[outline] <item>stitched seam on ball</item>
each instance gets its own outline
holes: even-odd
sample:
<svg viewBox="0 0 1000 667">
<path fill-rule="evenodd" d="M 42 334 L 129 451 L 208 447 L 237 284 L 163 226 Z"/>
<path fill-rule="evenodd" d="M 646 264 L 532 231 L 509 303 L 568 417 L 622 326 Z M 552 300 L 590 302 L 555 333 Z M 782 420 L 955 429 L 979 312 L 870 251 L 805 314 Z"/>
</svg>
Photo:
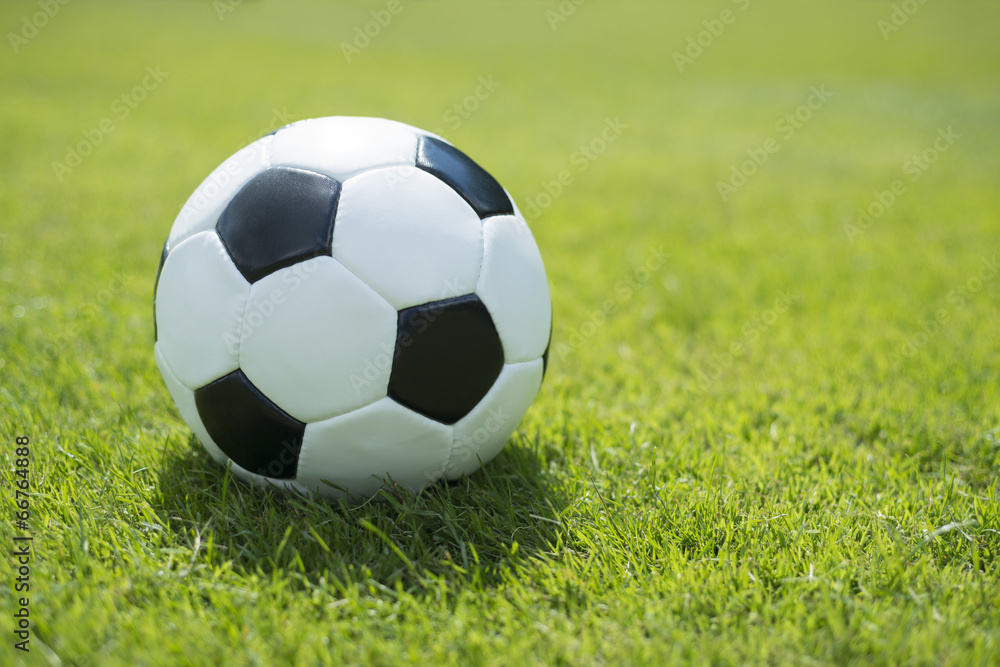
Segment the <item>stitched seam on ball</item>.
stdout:
<svg viewBox="0 0 1000 667">
<path fill-rule="evenodd" d="M 159 353 L 159 358 L 163 365 L 177 383 L 179 383 L 183 388 L 192 393 L 192 397 L 195 390 L 192 389 L 179 379 L 176 373 L 170 365 L 159 343 L 154 344 L 154 360 L 158 349 Z M 203 423 L 201 423 L 201 427 L 207 434 L 209 439 L 214 446 L 221 451 L 217 444 L 205 428 Z M 188 423 L 186 418 L 180 413 L 180 409 L 175 400 L 175 406 L 185 424 L 188 425 L 189 430 L 194 431 Z M 222 454 L 225 456 L 227 468 L 232 461 L 223 451 Z M 202 420 L 196 406 L 195 413 L 198 417 L 199 422 Z M 196 434 L 195 436 L 204 449 L 205 445 L 200 440 Z M 169 386 L 168 388 L 168 395 L 169 393 Z M 171 397 L 173 399 L 172 394 Z"/>
<path fill-rule="evenodd" d="M 375 287 L 370 284 L 341 259 L 332 255 L 332 243 L 331 246 L 331 259 L 345 269 L 360 282 L 394 310 L 398 311 L 399 309 L 384 295 Z"/>
<path fill-rule="evenodd" d="M 476 278 L 473 284 L 473 293 L 479 294 L 475 291 L 478 289 L 480 280 L 482 276 L 485 260 L 485 247 L 486 241 L 485 226 L 486 220 L 482 220 L 480 226 L 479 260 Z"/>
<path fill-rule="evenodd" d="M 455 449 L 455 429 L 453 425 L 448 428 L 451 430 L 449 451 L 441 468 L 440 473 L 435 481 L 435 482 L 445 477 L 448 473 L 451 462 Z"/>
<path fill-rule="evenodd" d="M 400 309 L 395 306 L 379 289 L 369 283 L 341 258 L 334 253 L 333 246 L 333 240 L 331 239 L 331 257 L 361 281 L 366 286 L 398 312 Z M 337 211 L 340 212 L 340 206 L 344 191 L 344 186 L 349 179 L 358 176 L 383 169 L 390 169 L 402 166 L 408 166 L 405 164 L 399 165 L 389 165 L 385 167 L 378 166 L 366 168 L 341 181 L 341 192 L 338 200 Z M 335 221 L 331 237 L 336 233 L 336 219 Z"/>
<path fill-rule="evenodd" d="M 242 349 L 243 337 L 242 335 L 243 327 L 251 301 L 250 297 L 253 289 L 253 283 L 250 283 L 246 295 L 243 311 L 236 332 L 236 336 L 238 341 L 237 350 L 237 367 L 242 370 Z M 257 173 L 259 174 L 271 167 L 272 156 L 271 147 L 273 140 L 273 136 L 264 137 L 259 140 L 263 144 L 264 160 L 264 168 Z M 231 263 L 235 266 L 231 256 L 223 238 L 217 233 L 230 259 Z"/>
<path fill-rule="evenodd" d="M 243 329 L 243 325 L 246 319 L 247 312 L 251 301 L 250 296 L 253 286 L 251 286 L 247 289 L 243 312 L 236 328 L 236 337 L 238 342 L 237 347 L 237 365 L 239 369 L 242 369 L 242 348 L 243 338 L 242 333 Z"/>
</svg>

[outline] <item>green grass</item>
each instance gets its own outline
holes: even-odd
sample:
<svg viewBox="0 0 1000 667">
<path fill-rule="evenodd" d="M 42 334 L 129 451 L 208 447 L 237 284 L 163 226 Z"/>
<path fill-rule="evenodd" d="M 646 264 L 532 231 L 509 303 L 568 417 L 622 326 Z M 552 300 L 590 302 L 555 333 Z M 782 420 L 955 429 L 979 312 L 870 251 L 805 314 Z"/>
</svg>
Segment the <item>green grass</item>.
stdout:
<svg viewBox="0 0 1000 667">
<path fill-rule="evenodd" d="M 27 44 L 0 56 L 0 422 L 3 550 L 13 544 L 15 436 L 31 436 L 31 653 L 13 649 L 15 558 L 6 556 L 0 600 L 0 663 L 17 665 L 550 664 L 1000 664 L 1000 274 L 976 282 L 982 262 L 1000 254 L 1000 8 L 989 2 L 931 0 L 885 41 L 875 23 L 894 11 L 883 1 L 708 3 L 585 3 L 552 31 L 545 17 L 553 2 L 412 2 L 349 64 L 339 46 L 384 3 L 270 2 L 240 3 L 220 21 L 210 2 L 69 3 Z M 375 114 L 442 131 L 494 173 L 523 205 L 566 169 L 574 179 L 531 223 L 547 266 L 555 310 L 554 352 L 542 391 L 502 456 L 471 477 L 415 496 L 393 491 L 359 507 L 251 491 L 209 461 L 173 408 L 153 361 L 150 299 L 160 246 L 185 197 L 224 157 L 277 122 L 275 110 L 290 117 Z M 771 136 L 781 147 L 732 197 L 721 200 L 716 183 Z M 737 18 L 681 73 L 671 56 L 728 6 Z M 899 178 L 907 191 L 861 235 L 850 241 L 843 226 Z M 115 129 L 60 182 L 51 164 L 107 117 Z M 774 126 L 822 84 L 835 95 L 787 140 Z M 916 181 L 903 164 L 949 126 L 961 136 Z M 112 106 L 157 64 L 170 75 L 123 119 Z M 456 128 L 444 115 L 490 74 L 502 85 Z M 609 117 L 628 126 L 583 172 L 573 153 L 599 135 Z M 20 0 L 0 8 L 2 32 L 18 31 L 38 5 Z M 643 267 L 661 247 L 668 259 Z"/>
</svg>

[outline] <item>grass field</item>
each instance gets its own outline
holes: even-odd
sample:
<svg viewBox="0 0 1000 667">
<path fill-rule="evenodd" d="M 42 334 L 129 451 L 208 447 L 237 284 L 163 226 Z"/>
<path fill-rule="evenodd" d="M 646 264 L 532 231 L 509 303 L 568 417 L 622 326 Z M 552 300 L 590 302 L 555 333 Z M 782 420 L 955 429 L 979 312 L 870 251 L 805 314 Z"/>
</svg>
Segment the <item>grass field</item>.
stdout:
<svg viewBox="0 0 1000 667">
<path fill-rule="evenodd" d="M 0 585 L 0 665 L 626 664 L 1000 664 L 1000 40 L 1000 6 L 985 2 L 762 2 L 409 2 L 366 43 L 356 35 L 388 2 L 69 2 L 48 18 L 38 3 L 19 0 L 0 7 L 0 184 L 0 539 L 8 555 L 30 531 L 30 592 L 15 592 L 19 561 L 6 554 Z M 547 267 L 556 315 L 552 353 L 543 390 L 503 454 L 475 476 L 413 496 L 394 491 L 358 507 L 251 491 L 210 461 L 177 415 L 152 359 L 151 292 L 161 245 L 183 201 L 210 170 L 243 144 L 291 120 L 326 115 L 374 115 L 438 130 L 492 171 L 528 213 Z M 28 533 L 15 524 L 16 437 L 30 437 Z M 30 599 L 30 653 L 14 648 L 21 596 Z"/>
</svg>

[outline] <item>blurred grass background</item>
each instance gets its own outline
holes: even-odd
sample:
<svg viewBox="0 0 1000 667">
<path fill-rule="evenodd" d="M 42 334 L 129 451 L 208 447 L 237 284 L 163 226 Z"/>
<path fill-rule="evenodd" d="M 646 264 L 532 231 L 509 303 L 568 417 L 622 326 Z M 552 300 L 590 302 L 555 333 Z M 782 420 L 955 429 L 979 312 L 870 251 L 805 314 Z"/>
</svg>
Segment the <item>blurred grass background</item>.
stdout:
<svg viewBox="0 0 1000 667">
<path fill-rule="evenodd" d="M 0 657 L 19 664 L 156 664 L 479 663 L 744 663 L 991 664 L 1000 659 L 998 307 L 1000 276 L 979 273 L 1000 251 L 1000 8 L 993 2 L 583 2 L 409 2 L 348 62 L 343 49 L 387 2 L 69 2 L 25 43 L 17 41 L 42 5 L 18 0 L 0 7 L 5 44 L 0 53 L 0 418 L 5 512 L 13 516 L 13 439 L 33 437 L 32 654 L 15 651 L 6 628 Z M 545 386 L 505 454 L 462 483 L 352 509 L 256 493 L 230 482 L 192 443 L 158 376 L 152 356 L 151 293 L 160 247 L 181 204 L 208 172 L 243 144 L 291 120 L 327 115 L 374 115 L 438 130 L 491 171 L 522 206 L 539 202 L 564 169 L 574 180 L 530 221 L 546 263 L 555 307 L 553 350 Z M 844 227 L 898 178 L 907 189 L 864 233 L 851 239 Z M 771 137 L 781 147 L 725 201 L 717 185 Z M 915 182 L 903 169 L 948 127 L 959 136 Z M 68 174 L 52 167 L 107 118 L 114 129 Z M 788 138 L 775 125 L 806 102 L 814 85 L 833 94 Z M 681 72 L 674 58 L 727 9 L 733 18 Z M 142 83 L 149 67 L 170 73 L 124 118 L 120 99 Z M 609 118 L 626 126 L 582 171 L 579 150 L 600 136 Z M 501 84 L 456 124 L 454 108 L 475 93 L 481 76 Z M 891 33 L 884 26 L 903 5 L 918 9 Z M 15 599 L 5 594 L 0 613 L 9 627 Z M 670 256 L 650 272 L 641 269 L 657 251 Z M 6 515 L 0 526 L 5 545 L 16 532 Z M 770 311 L 782 294 L 791 295 L 787 312 Z"/>
</svg>

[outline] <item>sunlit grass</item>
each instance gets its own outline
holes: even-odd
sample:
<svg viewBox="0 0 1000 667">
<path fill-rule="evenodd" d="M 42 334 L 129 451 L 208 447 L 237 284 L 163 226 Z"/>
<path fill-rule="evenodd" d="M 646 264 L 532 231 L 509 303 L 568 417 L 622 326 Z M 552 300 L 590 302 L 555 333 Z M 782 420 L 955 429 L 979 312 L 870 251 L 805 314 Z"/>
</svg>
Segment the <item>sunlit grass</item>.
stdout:
<svg viewBox="0 0 1000 667">
<path fill-rule="evenodd" d="M 0 423 L 4 545 L 13 543 L 15 436 L 31 438 L 31 654 L 12 648 L 17 595 L 0 595 L 0 663 L 101 665 L 232 664 L 991 664 L 1000 660 L 1000 384 L 1000 273 L 995 271 L 1000 213 L 1000 12 L 985 3 L 926 3 L 886 40 L 876 23 L 894 11 L 890 2 L 762 3 L 584 3 L 553 31 L 547 16 L 559 3 L 408 3 L 348 64 L 341 45 L 388 3 L 231 2 L 221 18 L 212 3 L 69 3 L 23 47 L 0 56 Z M 475 476 L 413 496 L 393 490 L 359 507 L 251 491 L 205 456 L 175 411 L 152 360 L 151 291 L 161 244 L 184 199 L 210 170 L 247 141 L 292 118 L 373 114 L 439 130 L 496 174 L 530 216 L 547 267 L 555 309 L 553 349 L 543 390 L 504 453 Z M 740 14 L 680 73 L 672 56 L 729 6 Z M 779 146 L 723 201 L 718 186 L 771 139 Z M 114 127 L 67 173 L 54 166 L 107 119 Z M 906 161 L 927 151 L 948 127 L 959 137 L 916 177 Z M 849 227 L 898 180 L 906 189 L 857 235 Z M 169 73 L 125 114 L 116 102 L 142 84 L 149 66 Z M 809 101 L 814 85 L 833 93 L 790 133 L 779 123 Z M 0 9 L 0 28 L 16 32 L 38 5 L 16 1 Z M 469 109 L 482 76 L 500 83 Z"/>
</svg>

